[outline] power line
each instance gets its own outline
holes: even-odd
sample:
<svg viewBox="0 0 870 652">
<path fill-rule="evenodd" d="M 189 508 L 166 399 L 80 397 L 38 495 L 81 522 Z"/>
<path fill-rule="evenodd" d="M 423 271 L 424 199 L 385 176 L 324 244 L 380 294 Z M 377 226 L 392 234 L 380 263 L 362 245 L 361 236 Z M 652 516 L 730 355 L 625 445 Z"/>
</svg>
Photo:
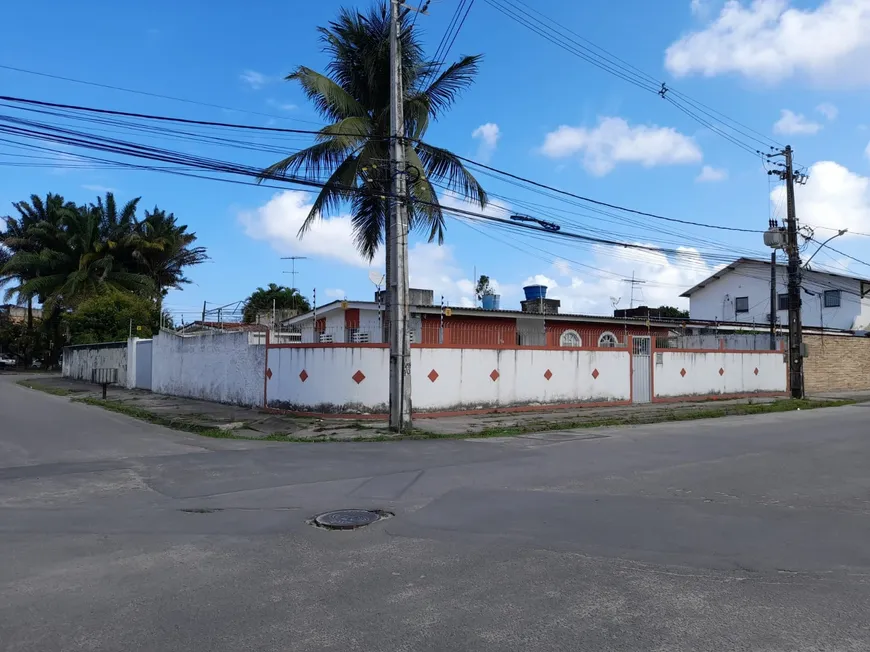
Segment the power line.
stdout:
<svg viewBox="0 0 870 652">
<path fill-rule="evenodd" d="M 167 95 L 84 80 L 6 65 L 0 65 L 1 69 L 85 85 L 135 94 L 212 108 L 272 118 L 312 124 L 319 124 L 317 122 L 286 116 L 242 109 Z"/>
<path fill-rule="evenodd" d="M 193 125 L 248 130 L 260 132 L 323 135 L 320 131 L 248 125 L 215 121 L 209 121 L 122 111 L 43 101 L 7 96 L 0 96 L 0 100 L 19 104 L 91 113 Z M 646 217 L 680 224 L 726 231 L 750 233 L 764 233 L 760 230 L 709 224 L 669 217 L 601 201 L 559 189 L 458 155 L 457 158 L 473 166 L 529 185 L 588 203 Z M 333 135 L 342 135 L 356 137 L 360 134 L 341 134 L 337 133 Z M 423 142 L 408 138 L 412 142 Z M 389 137 L 380 137 L 386 140 Z"/>
<path fill-rule="evenodd" d="M 781 144 L 719 111 L 669 87 L 664 83 L 566 27 L 561 23 L 549 17 L 520 0 L 485 0 L 490 6 L 543 38 L 596 67 L 645 91 L 657 94 L 678 108 L 689 117 L 744 150 L 755 155 L 758 150 L 740 138 L 747 139 L 773 149 L 771 143 Z M 723 128 L 712 125 L 711 120 L 741 137 L 726 132 Z M 708 119 L 702 118 L 698 113 L 706 115 Z"/>
</svg>

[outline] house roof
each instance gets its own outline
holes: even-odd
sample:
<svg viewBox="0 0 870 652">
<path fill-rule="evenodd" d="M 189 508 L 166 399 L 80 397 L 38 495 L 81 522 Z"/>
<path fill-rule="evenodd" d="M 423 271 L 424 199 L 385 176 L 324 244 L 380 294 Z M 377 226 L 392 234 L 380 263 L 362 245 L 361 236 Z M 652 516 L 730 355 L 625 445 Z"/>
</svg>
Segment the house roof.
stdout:
<svg viewBox="0 0 870 652">
<path fill-rule="evenodd" d="M 206 321 L 197 320 L 181 328 L 179 332 L 185 332 L 198 329 L 205 330 L 240 331 L 244 331 L 263 332 L 268 330 L 268 327 L 258 324 L 253 324 L 234 322 L 228 322 Z"/>
<path fill-rule="evenodd" d="M 703 288 L 715 281 L 732 272 L 742 265 L 750 264 L 770 266 L 770 260 L 755 259 L 746 257 L 741 257 L 730 264 L 724 267 L 686 291 L 679 296 L 684 297 L 689 297 L 698 290 Z M 870 283 L 867 279 L 825 271 L 815 270 L 808 270 L 815 274 L 824 275 L 833 277 L 859 281 L 863 283 Z M 777 267 L 787 268 L 785 265 L 777 264 Z"/>
<path fill-rule="evenodd" d="M 603 315 L 591 315 L 564 313 L 546 314 L 530 313 L 519 310 L 492 310 L 474 307 L 462 307 L 448 306 L 454 316 L 473 316 L 485 318 L 514 318 L 518 317 L 537 318 L 543 317 L 549 321 L 584 321 L 592 323 L 619 324 L 639 324 L 646 325 L 646 317 L 630 317 L 626 318 Z M 383 310 L 383 306 L 375 302 L 361 301 L 347 301 L 346 309 Z M 418 314 L 439 315 L 441 311 L 441 306 L 412 306 L 411 310 Z M 302 323 L 313 318 L 315 311 L 311 311 L 283 321 L 281 325 L 292 325 Z M 338 300 L 317 308 L 316 313 L 319 316 L 342 308 L 343 301 Z M 672 327 L 675 320 L 660 319 L 650 319 L 650 326 Z"/>
</svg>

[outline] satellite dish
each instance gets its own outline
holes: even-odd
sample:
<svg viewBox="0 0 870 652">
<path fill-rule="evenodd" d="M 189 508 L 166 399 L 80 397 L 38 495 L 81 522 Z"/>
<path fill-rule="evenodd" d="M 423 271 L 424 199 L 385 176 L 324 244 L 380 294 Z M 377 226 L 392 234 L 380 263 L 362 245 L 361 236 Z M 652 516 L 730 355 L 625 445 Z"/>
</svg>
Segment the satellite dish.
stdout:
<svg viewBox="0 0 870 652">
<path fill-rule="evenodd" d="M 385 279 L 385 274 L 373 269 L 369 271 L 368 276 L 371 282 L 378 287 L 382 285 Z"/>
</svg>

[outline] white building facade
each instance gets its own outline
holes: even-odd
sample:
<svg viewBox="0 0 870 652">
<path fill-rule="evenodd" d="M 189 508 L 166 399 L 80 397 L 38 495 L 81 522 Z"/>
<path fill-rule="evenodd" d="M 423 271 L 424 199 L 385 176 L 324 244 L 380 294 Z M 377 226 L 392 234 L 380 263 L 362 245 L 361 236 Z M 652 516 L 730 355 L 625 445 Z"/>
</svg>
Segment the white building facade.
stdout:
<svg viewBox="0 0 870 652">
<path fill-rule="evenodd" d="M 690 299 L 690 320 L 702 320 L 740 322 L 762 326 L 769 324 L 770 306 L 771 267 L 770 262 L 741 258 L 716 273 L 682 294 Z M 870 330 L 870 280 L 817 271 L 802 270 L 802 320 L 805 327 L 851 330 Z M 788 276 L 786 265 L 775 265 L 776 303 L 774 310 L 777 322 L 786 328 L 788 321 Z"/>
</svg>

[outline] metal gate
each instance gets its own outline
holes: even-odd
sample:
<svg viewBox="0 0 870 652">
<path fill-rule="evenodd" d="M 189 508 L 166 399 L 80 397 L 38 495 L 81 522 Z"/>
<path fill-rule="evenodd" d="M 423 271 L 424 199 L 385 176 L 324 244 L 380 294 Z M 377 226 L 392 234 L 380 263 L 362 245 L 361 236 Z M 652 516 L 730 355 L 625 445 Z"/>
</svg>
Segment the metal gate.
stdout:
<svg viewBox="0 0 870 652">
<path fill-rule="evenodd" d="M 648 336 L 633 336 L 632 341 L 632 394 L 634 403 L 647 403 L 651 401 L 651 338 Z"/>
</svg>

